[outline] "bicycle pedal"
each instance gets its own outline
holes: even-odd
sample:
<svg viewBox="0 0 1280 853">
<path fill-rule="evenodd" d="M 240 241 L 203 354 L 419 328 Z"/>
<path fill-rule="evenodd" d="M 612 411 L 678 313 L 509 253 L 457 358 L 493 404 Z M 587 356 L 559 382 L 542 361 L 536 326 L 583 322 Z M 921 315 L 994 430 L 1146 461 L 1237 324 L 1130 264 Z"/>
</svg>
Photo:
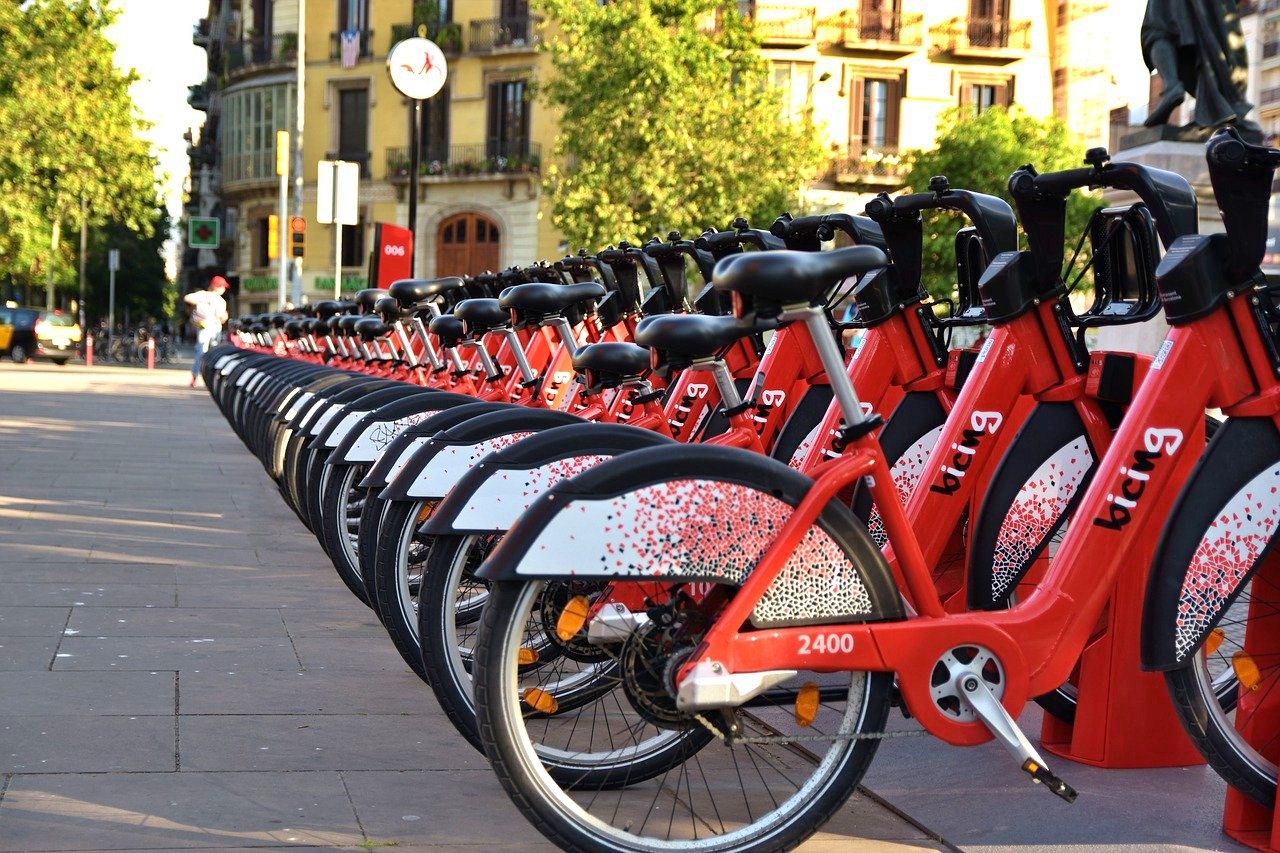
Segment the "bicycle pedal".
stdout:
<svg viewBox="0 0 1280 853">
<path fill-rule="evenodd" d="M 1022 769 L 1030 775 L 1034 783 L 1044 785 L 1048 790 L 1069 803 L 1074 803 L 1078 795 L 1077 791 L 1045 767 L 1028 758 L 1022 765 Z"/>
</svg>

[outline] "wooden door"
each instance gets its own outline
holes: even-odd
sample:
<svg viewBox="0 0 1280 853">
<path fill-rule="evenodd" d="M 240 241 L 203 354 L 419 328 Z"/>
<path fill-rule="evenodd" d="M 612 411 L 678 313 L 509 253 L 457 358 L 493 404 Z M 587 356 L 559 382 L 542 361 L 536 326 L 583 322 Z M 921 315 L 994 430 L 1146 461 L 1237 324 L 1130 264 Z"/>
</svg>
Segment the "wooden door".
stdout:
<svg viewBox="0 0 1280 853">
<path fill-rule="evenodd" d="M 436 248 L 436 277 L 455 275 L 474 275 L 488 271 L 497 271 L 500 264 L 500 231 L 497 225 L 486 217 L 475 213 L 462 213 L 448 218 L 441 223 L 437 233 Z"/>
</svg>

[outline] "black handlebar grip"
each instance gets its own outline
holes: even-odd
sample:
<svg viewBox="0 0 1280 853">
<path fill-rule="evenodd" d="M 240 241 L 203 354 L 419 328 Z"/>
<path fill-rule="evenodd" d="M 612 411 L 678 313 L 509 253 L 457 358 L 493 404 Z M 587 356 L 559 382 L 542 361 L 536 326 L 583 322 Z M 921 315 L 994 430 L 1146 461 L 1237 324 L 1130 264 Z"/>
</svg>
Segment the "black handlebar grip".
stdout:
<svg viewBox="0 0 1280 853">
<path fill-rule="evenodd" d="M 876 197 L 869 201 L 865 208 L 865 214 L 872 219 L 878 220 L 888 215 L 892 208 L 892 204 L 891 200 L 881 197 Z"/>
</svg>

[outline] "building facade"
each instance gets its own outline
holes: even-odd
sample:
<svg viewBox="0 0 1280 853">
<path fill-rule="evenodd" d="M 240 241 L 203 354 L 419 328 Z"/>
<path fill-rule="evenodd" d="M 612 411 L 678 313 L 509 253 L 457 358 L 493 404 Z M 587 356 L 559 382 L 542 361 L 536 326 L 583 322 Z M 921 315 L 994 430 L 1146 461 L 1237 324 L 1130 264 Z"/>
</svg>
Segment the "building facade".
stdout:
<svg viewBox="0 0 1280 853">
<path fill-rule="evenodd" d="M 965 105 L 976 109 L 1017 104 L 1034 116 L 1049 116 L 1054 110 L 1052 82 L 1054 24 L 1051 5 L 1041 0 L 820 0 L 808 3 L 740 3 L 741 11 L 752 16 L 791 114 L 811 108 L 830 152 L 828 167 L 804 192 L 805 208 L 859 210 L 871 194 L 903 187 L 904 151 L 934 146 L 939 119 L 946 110 Z"/>
<path fill-rule="evenodd" d="M 551 68 L 537 43 L 554 32 L 521 0 L 310 0 L 301 44 L 297 0 L 210 0 L 208 16 L 197 25 L 195 39 L 209 50 L 209 78 L 192 89 L 193 104 L 206 104 L 209 119 L 192 149 L 192 213 L 222 217 L 224 238 L 220 252 L 185 253 L 187 287 L 198 286 L 216 269 L 240 282 L 240 310 L 265 310 L 276 305 L 277 283 L 268 218 L 279 206 L 274 154 L 275 130 L 293 128 L 296 62 L 304 57 L 303 214 L 309 224 L 302 278 L 305 302 L 333 295 L 336 260 L 332 227 L 316 224 L 316 169 L 323 158 L 360 163 L 359 225 L 342 229 L 342 290 L 364 287 L 375 222 L 407 224 L 408 193 L 418 189 L 417 276 L 476 272 L 558 256 L 568 249 L 553 226 L 539 182 L 543 159 L 553 148 L 557 125 L 550 107 L 529 97 L 530 87 Z M 1107 77 L 1087 63 L 1090 41 L 1106 30 L 1104 0 L 1089 4 L 1063 0 L 739 0 L 739 10 L 753 19 L 790 116 L 812 111 L 831 155 L 825 168 L 801 193 L 805 210 L 858 210 L 873 193 L 903 187 L 903 151 L 933 146 L 940 116 L 951 107 L 1019 106 L 1035 116 L 1062 115 L 1091 145 L 1107 133 Z M 392 87 L 385 66 L 389 49 L 421 28 L 443 48 L 449 64 L 449 84 L 424 105 L 419 175 L 410 176 L 411 104 Z M 1097 81 L 1100 93 L 1088 94 L 1088 81 Z"/>
<path fill-rule="evenodd" d="M 239 282 L 239 310 L 266 310 L 277 305 L 277 276 L 270 216 L 278 212 L 279 197 L 274 148 L 276 130 L 293 130 L 298 58 L 305 62 L 303 153 L 303 216 L 308 222 L 301 281 L 304 302 L 333 296 L 338 259 L 333 227 L 316 223 L 316 176 L 320 160 L 342 159 L 360 164 L 359 223 L 341 230 L 342 291 L 349 292 L 365 287 L 375 222 L 407 223 L 409 194 L 415 183 L 419 193 L 416 274 L 424 277 L 481 272 L 556 254 L 560 248 L 539 185 L 542 156 L 551 149 L 555 125 L 547 109 L 529 96 L 534 80 L 549 61 L 537 50 L 543 22 L 516 0 L 417 0 L 311 0 L 300 44 L 297 0 L 211 0 L 208 16 L 197 25 L 195 39 L 209 51 L 210 79 L 192 90 L 219 94 L 217 110 L 211 102 L 198 153 L 193 145 L 193 178 L 206 163 L 219 173 L 208 202 L 191 205 L 191 212 L 223 218 L 224 246 L 214 260 L 187 253 L 183 261 L 196 263 L 188 286 L 198 286 L 217 267 Z M 393 88 L 385 68 L 393 44 L 417 33 L 420 27 L 444 50 L 450 68 L 447 87 L 424 104 L 419 140 L 421 163 L 416 183 L 409 175 L 413 105 Z"/>
</svg>

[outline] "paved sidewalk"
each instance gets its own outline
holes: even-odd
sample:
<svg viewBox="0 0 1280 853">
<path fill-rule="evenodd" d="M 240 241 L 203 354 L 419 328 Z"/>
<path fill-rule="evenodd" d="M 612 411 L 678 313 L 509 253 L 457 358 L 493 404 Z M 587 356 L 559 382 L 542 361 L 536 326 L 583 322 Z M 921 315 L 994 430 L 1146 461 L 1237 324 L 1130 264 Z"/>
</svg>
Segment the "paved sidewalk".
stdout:
<svg viewBox="0 0 1280 853">
<path fill-rule="evenodd" d="M 483 759 L 455 734 L 423 684 L 405 667 L 373 615 L 345 590 L 312 537 L 301 526 L 204 392 L 189 389 L 183 372 L 2 364 L 0 382 L 0 851 L 271 847 L 540 849 L 546 847 L 501 792 Z M 833 851 L 946 847 L 893 812 L 859 794 L 844 814 L 804 849 Z"/>
</svg>

